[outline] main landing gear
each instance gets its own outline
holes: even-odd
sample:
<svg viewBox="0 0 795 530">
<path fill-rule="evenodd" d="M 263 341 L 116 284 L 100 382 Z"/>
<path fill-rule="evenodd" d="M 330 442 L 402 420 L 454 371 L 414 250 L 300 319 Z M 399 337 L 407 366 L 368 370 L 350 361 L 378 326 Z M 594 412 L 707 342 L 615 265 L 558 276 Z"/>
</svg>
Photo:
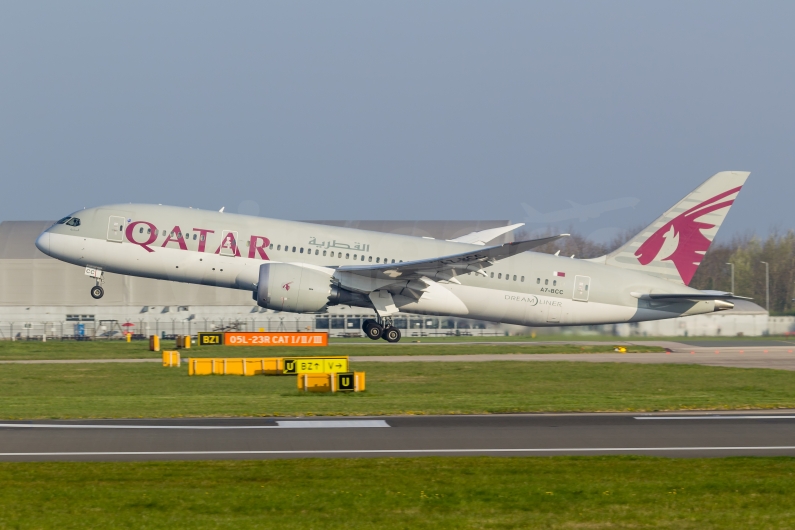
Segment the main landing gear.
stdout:
<svg viewBox="0 0 795 530">
<path fill-rule="evenodd" d="M 368 319 L 364 321 L 362 328 L 365 333 L 370 339 L 375 340 L 382 338 L 388 342 L 395 343 L 399 341 L 401 337 L 400 331 L 392 325 L 392 319 L 388 317 L 383 318 L 379 317 L 376 319 Z"/>
</svg>

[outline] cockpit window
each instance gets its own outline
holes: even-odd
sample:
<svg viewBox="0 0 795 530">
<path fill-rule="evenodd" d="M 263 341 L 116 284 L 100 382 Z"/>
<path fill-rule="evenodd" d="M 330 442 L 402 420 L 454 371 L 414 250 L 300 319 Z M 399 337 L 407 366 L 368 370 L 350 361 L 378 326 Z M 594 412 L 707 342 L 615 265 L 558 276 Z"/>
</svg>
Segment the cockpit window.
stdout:
<svg viewBox="0 0 795 530">
<path fill-rule="evenodd" d="M 77 227 L 80 226 L 80 222 L 81 223 L 79 218 L 74 217 L 74 218 L 69 219 L 65 224 L 69 226 Z"/>
<path fill-rule="evenodd" d="M 71 219 L 70 215 L 59 220 L 56 224 L 64 224 Z"/>
</svg>

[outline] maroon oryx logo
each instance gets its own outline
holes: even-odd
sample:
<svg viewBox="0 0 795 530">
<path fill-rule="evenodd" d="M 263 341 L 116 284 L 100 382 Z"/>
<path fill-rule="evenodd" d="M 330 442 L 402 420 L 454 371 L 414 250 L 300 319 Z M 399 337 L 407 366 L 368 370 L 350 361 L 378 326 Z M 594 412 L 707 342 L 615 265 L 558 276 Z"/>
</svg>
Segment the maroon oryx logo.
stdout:
<svg viewBox="0 0 795 530">
<path fill-rule="evenodd" d="M 283 289 L 289 291 L 290 289 L 290 285 L 294 282 L 290 281 L 292 282 L 288 282 L 283 285 L 282 286 Z"/>
<path fill-rule="evenodd" d="M 658 255 L 666 242 L 676 245 L 675 250 L 667 256 L 660 257 L 660 261 L 672 261 L 676 267 L 684 284 L 689 284 L 712 241 L 703 235 L 702 230 L 711 229 L 716 225 L 698 221 L 702 216 L 717 210 L 731 206 L 735 200 L 719 201 L 740 191 L 741 187 L 736 187 L 706 200 L 684 212 L 665 224 L 647 239 L 637 250 L 634 254 L 642 265 L 647 265 L 659 257 Z"/>
</svg>

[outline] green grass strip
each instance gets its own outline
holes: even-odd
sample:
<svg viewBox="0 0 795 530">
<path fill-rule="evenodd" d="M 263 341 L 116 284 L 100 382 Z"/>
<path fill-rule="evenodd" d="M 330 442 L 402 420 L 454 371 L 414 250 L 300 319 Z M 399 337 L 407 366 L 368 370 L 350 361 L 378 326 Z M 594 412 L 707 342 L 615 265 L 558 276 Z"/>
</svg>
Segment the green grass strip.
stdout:
<svg viewBox="0 0 795 530">
<path fill-rule="evenodd" d="M 641 364 L 495 361 L 483 363 L 354 363 L 353 368 L 367 373 L 367 392 L 352 394 L 304 394 L 297 391 L 296 376 L 187 376 L 187 367 L 167 368 L 155 363 L 123 364 L 0 365 L 0 419 L 55 418 L 94 418 L 210 416 L 277 416 L 501 413 L 567 411 L 633 411 L 755 409 L 795 408 L 795 372 L 764 369 L 747 369 L 685 365 L 645 365 Z"/>
<path fill-rule="evenodd" d="M 356 356 L 411 355 L 449 355 L 525 353 L 536 354 L 559 353 L 598 353 L 613 352 L 614 345 L 607 343 L 601 346 L 582 346 L 574 344 L 548 345 L 478 344 L 467 345 L 439 344 L 391 344 L 369 341 L 365 343 L 335 343 L 325 348 L 291 347 L 238 347 L 228 346 L 194 347 L 181 351 L 182 358 L 195 357 L 266 357 L 344 355 Z M 114 341 L 59 342 L 51 341 L 46 343 L 31 341 L 1 341 L 0 346 L 0 360 L 63 360 L 70 359 L 161 358 L 161 353 L 148 351 L 147 344 L 139 341 L 130 343 Z M 662 348 L 650 346 L 629 346 L 627 351 L 636 353 L 663 352 Z M 163 341 L 162 350 L 175 350 L 174 342 Z"/>
<path fill-rule="evenodd" d="M 369 459 L 113 463 L 0 463 L 0 528 L 29 529 L 141 528 L 152 529 L 195 528 L 230 529 L 497 529 L 520 528 L 569 529 L 787 529 L 795 527 L 792 493 L 795 489 L 795 458 L 673 459 L 611 456 L 607 457 L 497 458 L 486 457 Z"/>
</svg>

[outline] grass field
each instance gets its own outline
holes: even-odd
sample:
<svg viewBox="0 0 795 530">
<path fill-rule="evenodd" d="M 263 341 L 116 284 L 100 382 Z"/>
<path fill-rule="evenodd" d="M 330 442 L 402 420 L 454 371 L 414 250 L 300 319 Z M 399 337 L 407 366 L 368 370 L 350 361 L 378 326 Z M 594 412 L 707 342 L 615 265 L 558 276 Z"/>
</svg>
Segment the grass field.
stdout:
<svg viewBox="0 0 795 530">
<path fill-rule="evenodd" d="M 295 376 L 187 376 L 187 368 L 166 368 L 154 363 L 132 363 L 0 365 L 0 417 L 7 419 L 220 416 L 432 414 L 495 413 L 549 411 L 646 411 L 696 409 L 795 408 L 795 372 L 759 369 L 745 369 L 683 365 L 659 365 L 549 362 L 539 363 L 502 361 L 483 363 L 356 363 L 353 368 L 367 372 L 367 392 L 354 394 L 304 394 L 297 391 Z"/>
<path fill-rule="evenodd" d="M 364 338 L 367 342 L 349 342 L 333 343 L 325 348 L 273 347 L 237 347 L 229 346 L 195 347 L 181 352 L 183 358 L 194 357 L 266 357 L 329 355 L 352 355 L 361 356 L 384 355 L 422 355 L 534 353 L 601 353 L 613 351 L 613 343 L 606 343 L 602 346 L 584 346 L 568 344 L 554 345 L 516 345 L 509 343 L 492 345 L 487 344 L 460 345 L 439 343 L 431 344 L 390 344 L 383 341 L 374 342 Z M 160 353 L 148 351 L 148 344 L 141 341 L 128 343 L 120 341 L 88 341 L 84 342 L 60 341 L 41 342 L 31 341 L 0 341 L 0 360 L 73 359 L 150 358 L 160 358 Z M 661 348 L 648 346 L 630 346 L 627 351 L 640 353 L 665 351 Z M 176 348 L 173 341 L 163 341 L 162 349 L 167 350 Z"/>
<path fill-rule="evenodd" d="M 609 457 L 350 459 L 255 461 L 114 463 L 0 463 L 0 528 L 31 529 L 135 528 L 160 529 L 184 528 L 373 529 L 377 528 L 430 529 L 584 528 L 591 529 L 644 528 L 667 529 L 787 529 L 795 527 L 792 493 L 795 489 L 795 458 L 670 459 L 613 456 Z"/>
</svg>

